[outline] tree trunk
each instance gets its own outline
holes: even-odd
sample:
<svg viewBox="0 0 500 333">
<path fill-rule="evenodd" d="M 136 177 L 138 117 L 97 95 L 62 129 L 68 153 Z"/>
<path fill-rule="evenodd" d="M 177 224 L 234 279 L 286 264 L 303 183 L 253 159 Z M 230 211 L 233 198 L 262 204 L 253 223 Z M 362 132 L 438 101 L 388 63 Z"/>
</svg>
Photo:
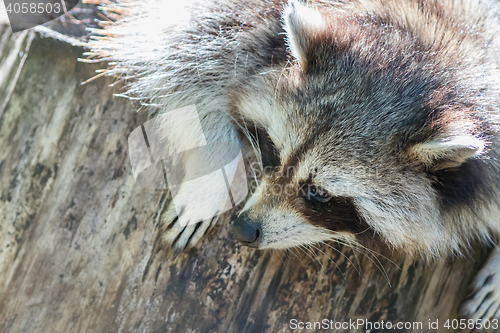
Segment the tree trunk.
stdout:
<svg viewBox="0 0 500 333">
<path fill-rule="evenodd" d="M 146 120 L 127 99 L 112 96 L 121 91 L 119 85 L 111 86 L 113 79 L 100 78 L 84 85 L 79 84 L 93 76 L 95 70 L 105 66 L 84 64 L 76 61 L 83 49 L 27 31 L 11 35 L 9 27 L 0 27 L 0 332 L 289 332 L 293 331 L 336 332 L 363 332 L 366 328 L 294 330 L 293 318 L 300 322 L 330 320 L 341 323 L 362 319 L 377 322 L 422 322 L 422 329 L 393 330 L 399 332 L 430 332 L 429 323 L 439 320 L 439 332 L 449 332 L 444 327 L 446 320 L 456 318 L 457 309 L 470 281 L 487 254 L 487 250 L 478 250 L 467 259 L 446 260 L 428 264 L 401 258 L 394 263 L 379 256 L 359 253 L 334 244 L 319 246 L 307 252 L 296 250 L 284 252 L 259 251 L 239 245 L 229 232 L 229 215 L 197 246 L 173 259 L 168 249 L 160 249 L 157 240 L 159 217 L 170 199 L 166 191 L 142 189 L 135 185 L 128 156 L 127 139 L 129 134 Z"/>
</svg>

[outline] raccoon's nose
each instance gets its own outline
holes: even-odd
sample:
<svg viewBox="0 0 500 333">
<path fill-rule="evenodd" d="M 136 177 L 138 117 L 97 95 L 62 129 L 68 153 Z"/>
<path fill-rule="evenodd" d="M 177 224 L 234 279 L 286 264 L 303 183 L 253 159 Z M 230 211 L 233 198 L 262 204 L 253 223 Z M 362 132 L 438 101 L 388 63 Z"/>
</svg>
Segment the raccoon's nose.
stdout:
<svg viewBox="0 0 500 333">
<path fill-rule="evenodd" d="M 262 232 L 260 224 L 254 221 L 250 218 L 246 212 L 243 212 L 235 221 L 232 228 L 236 239 L 245 245 L 251 247 L 257 248 L 260 243 Z"/>
</svg>

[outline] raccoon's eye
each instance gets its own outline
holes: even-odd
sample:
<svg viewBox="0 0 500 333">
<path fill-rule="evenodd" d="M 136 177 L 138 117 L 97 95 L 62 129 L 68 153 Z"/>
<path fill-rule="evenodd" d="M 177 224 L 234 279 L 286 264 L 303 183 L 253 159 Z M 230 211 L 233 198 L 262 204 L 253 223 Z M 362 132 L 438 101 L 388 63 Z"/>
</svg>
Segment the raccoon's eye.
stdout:
<svg viewBox="0 0 500 333">
<path fill-rule="evenodd" d="M 312 200 L 319 201 L 317 202 L 325 203 L 331 200 L 332 196 L 326 191 L 320 187 L 318 187 L 314 185 L 308 185 L 308 190 L 306 195 L 306 199 L 311 201 Z"/>
</svg>

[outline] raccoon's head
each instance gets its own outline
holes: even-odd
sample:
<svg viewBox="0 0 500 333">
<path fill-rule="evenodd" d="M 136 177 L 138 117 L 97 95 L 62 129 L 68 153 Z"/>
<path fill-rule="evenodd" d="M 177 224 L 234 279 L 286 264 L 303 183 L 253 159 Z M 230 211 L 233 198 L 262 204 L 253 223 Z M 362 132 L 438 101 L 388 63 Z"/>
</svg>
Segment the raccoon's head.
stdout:
<svg viewBox="0 0 500 333">
<path fill-rule="evenodd" d="M 254 124 L 264 160 L 264 174 L 256 190 L 244 207 L 233 227 L 236 238 L 248 246 L 260 248 L 285 248 L 334 239 L 350 244 L 354 242 L 367 246 L 435 256 L 456 250 L 474 236 L 487 237 L 488 227 L 484 219 L 493 214 L 488 204 L 496 195 L 486 183 L 499 181 L 488 177 L 487 166 L 483 160 L 486 130 L 473 113 L 474 103 L 468 96 L 468 86 L 460 80 L 460 69 L 450 69 L 450 59 L 444 59 L 414 33 L 380 23 L 376 18 L 350 16 L 343 12 L 325 14 L 294 2 L 287 7 L 284 16 L 285 29 L 294 64 L 249 81 L 238 95 L 237 107 L 245 120 Z"/>
</svg>

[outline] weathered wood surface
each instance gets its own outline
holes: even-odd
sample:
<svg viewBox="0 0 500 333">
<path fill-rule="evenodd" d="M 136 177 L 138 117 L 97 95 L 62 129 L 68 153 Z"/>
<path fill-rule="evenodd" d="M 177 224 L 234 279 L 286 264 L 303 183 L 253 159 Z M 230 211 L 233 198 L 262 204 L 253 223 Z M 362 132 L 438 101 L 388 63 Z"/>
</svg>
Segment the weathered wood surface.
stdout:
<svg viewBox="0 0 500 333">
<path fill-rule="evenodd" d="M 101 78 L 83 86 L 79 83 L 89 78 L 98 67 L 75 61 L 83 50 L 51 39 L 40 39 L 33 31 L 11 35 L 8 28 L 0 27 L 0 332 L 291 332 L 289 320 L 316 321 L 325 318 L 337 321 L 347 321 L 362 318 L 374 321 L 423 321 L 424 330 L 404 330 L 426 333 L 428 320 L 455 318 L 457 308 L 472 277 L 485 257 L 486 251 L 472 255 L 468 260 L 448 260 L 429 265 L 398 259 L 396 265 L 382 258 L 377 258 L 387 272 L 392 288 L 376 264 L 377 260 L 341 248 L 322 246 L 314 254 L 296 251 L 287 253 L 258 251 L 238 245 L 231 235 L 227 223 L 219 224 L 198 247 L 171 259 L 169 251 L 157 251 L 156 240 L 159 216 L 169 199 L 166 192 L 142 189 L 134 184 L 127 149 L 127 135 L 145 120 L 128 100 L 111 96 L 120 89 L 109 86 L 114 80 Z"/>
</svg>

